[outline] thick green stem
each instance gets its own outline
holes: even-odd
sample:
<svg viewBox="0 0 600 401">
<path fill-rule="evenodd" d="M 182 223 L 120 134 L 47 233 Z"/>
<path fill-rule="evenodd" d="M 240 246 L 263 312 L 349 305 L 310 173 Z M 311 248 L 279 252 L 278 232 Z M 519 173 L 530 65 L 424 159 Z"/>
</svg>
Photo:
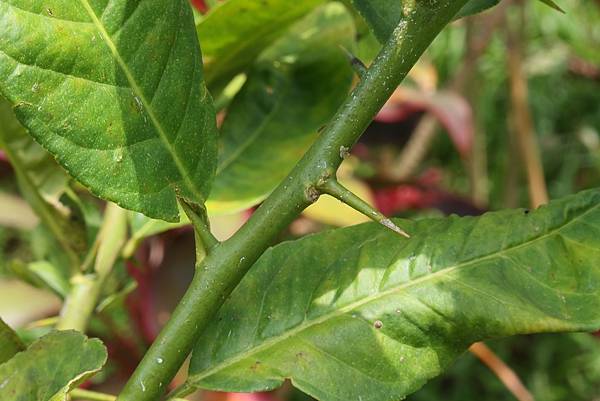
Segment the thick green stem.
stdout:
<svg viewBox="0 0 600 401">
<path fill-rule="evenodd" d="M 288 176 L 235 235 L 225 242 L 215 247 L 197 267 L 196 274 L 190 286 L 165 326 L 118 397 L 118 401 L 156 401 L 168 385 L 189 353 L 198 335 L 208 326 L 221 305 L 276 236 L 314 200 L 318 183 L 334 175 L 342 160 L 340 150 L 351 148 L 395 89 L 435 37 L 466 2 L 466 0 L 418 0 L 410 17 L 404 18 L 358 85 L 338 111 L 326 129 Z"/>
</svg>

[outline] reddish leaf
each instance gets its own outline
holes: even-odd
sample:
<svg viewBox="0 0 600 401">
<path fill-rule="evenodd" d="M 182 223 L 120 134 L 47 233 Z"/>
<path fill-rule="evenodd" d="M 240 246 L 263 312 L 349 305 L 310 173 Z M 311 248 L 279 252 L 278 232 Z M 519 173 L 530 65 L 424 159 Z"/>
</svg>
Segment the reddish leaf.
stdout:
<svg viewBox="0 0 600 401">
<path fill-rule="evenodd" d="M 205 401 L 277 401 L 278 399 L 271 393 L 229 393 L 207 392 L 205 396 Z"/>
<path fill-rule="evenodd" d="M 427 111 L 433 114 L 447 131 L 461 156 L 465 156 L 471 151 L 474 133 L 474 124 L 471 107 L 465 99 L 455 93 L 447 91 L 427 92 L 405 87 L 399 87 L 374 119 L 379 122 L 392 123 L 402 121 L 415 112 Z"/>
<path fill-rule="evenodd" d="M 208 10 L 208 8 L 204 0 L 191 0 L 192 5 L 202 13 L 206 13 Z"/>
<path fill-rule="evenodd" d="M 375 202 L 378 209 L 383 213 L 387 215 L 392 215 L 410 210 L 437 209 L 441 211 L 445 214 L 474 215 L 482 214 L 485 211 L 477 207 L 468 199 L 448 192 L 439 187 L 441 180 L 441 174 L 435 169 L 430 169 L 419 178 L 416 183 L 399 185 L 376 190 L 375 193 Z"/>
</svg>

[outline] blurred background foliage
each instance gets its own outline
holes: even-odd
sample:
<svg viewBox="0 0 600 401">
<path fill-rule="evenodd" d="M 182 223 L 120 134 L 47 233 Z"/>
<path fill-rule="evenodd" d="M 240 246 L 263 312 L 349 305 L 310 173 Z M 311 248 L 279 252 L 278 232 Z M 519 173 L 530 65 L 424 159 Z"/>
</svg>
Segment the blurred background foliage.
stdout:
<svg viewBox="0 0 600 401">
<path fill-rule="evenodd" d="M 600 0 L 560 0 L 564 15 L 537 1 L 504 1 L 486 12 L 454 22 L 436 40 L 345 161 L 340 174 L 343 183 L 388 215 L 416 218 L 455 213 L 464 216 L 502 208 L 529 207 L 587 188 L 600 186 Z M 120 388 L 164 322 L 191 278 L 194 255 L 192 232 L 184 223 L 176 226 L 146 221 L 143 216 L 131 215 L 131 229 L 134 237 L 125 249 L 127 260 L 115 267 L 99 311 L 91 323 L 90 334 L 103 338 L 111 355 L 109 366 L 88 385 L 109 391 Z M 60 308 L 63 273 L 49 270 L 34 262 L 64 258 L 48 239 L 25 200 L 21 197 L 7 155 L 3 152 L 0 159 L 0 316 L 30 342 L 51 327 Z M 536 401 L 600 401 L 600 338 L 587 334 L 529 336 L 495 341 L 488 344 L 524 384 Z M 449 371 L 409 398 L 413 401 L 439 400 L 454 401 L 480 400 L 502 401 L 516 398 L 478 358 L 468 352 Z M 362 223 L 366 218 L 336 201 L 324 197 L 281 234 L 282 241 L 334 226 Z M 69 190 L 53 199 L 72 211 L 71 216 L 84 216 L 91 239 L 99 227 L 102 204 L 71 181 Z M 355 16 L 356 42 L 351 50 L 368 65 L 380 47 L 359 16 Z M 273 394 L 249 395 L 205 393 L 196 397 L 207 400 L 301 400 L 309 398 L 287 387 Z M 227 238 L 246 220 L 251 210 L 212 218 L 212 225 L 218 238 Z M 199 22 L 206 8 L 218 2 L 193 1 Z M 239 88 L 218 98 L 225 106 Z"/>
</svg>

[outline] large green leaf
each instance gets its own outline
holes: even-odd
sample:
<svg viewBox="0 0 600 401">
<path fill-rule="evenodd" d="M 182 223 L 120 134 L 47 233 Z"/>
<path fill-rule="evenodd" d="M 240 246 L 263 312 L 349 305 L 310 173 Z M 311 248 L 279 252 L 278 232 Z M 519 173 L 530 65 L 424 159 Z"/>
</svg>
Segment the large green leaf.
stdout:
<svg viewBox="0 0 600 401">
<path fill-rule="evenodd" d="M 274 189 L 293 167 L 316 137 L 318 129 L 330 119 L 347 95 L 352 77 L 352 71 L 345 55 L 338 45 L 350 47 L 354 36 L 354 26 L 352 18 L 343 5 L 333 2 L 319 8 L 291 28 L 290 32 L 262 53 L 244 86 L 232 102 L 222 128 L 219 163 L 213 190 L 207 204 L 210 214 L 221 214 L 242 210 L 259 202 Z"/>
<path fill-rule="evenodd" d="M 204 86 L 200 52 L 191 10 L 187 0 L 75 0 L 32 1 L 28 0 L 0 0 L 0 92 L 12 102 L 18 117 L 36 139 L 76 178 L 99 196 L 153 217 L 175 221 L 179 218 L 175 191 L 196 202 L 202 202 L 208 194 L 216 163 L 216 126 L 211 97 Z"/>
<path fill-rule="evenodd" d="M 212 90 L 217 90 L 227 84 L 229 80 L 249 66 L 261 52 L 275 40 L 294 22 L 324 0 L 306 0 L 290 2 L 289 0 L 231 0 L 212 9 L 210 13 L 197 24 L 198 35 L 203 45 L 204 60 L 207 82 Z"/>
<path fill-rule="evenodd" d="M 107 354 L 105 348 L 99 340 L 94 339 L 90 340 L 80 333 L 73 331 L 62 331 L 49 333 L 35 342 L 26 350 L 16 355 L 11 359 L 0 366 L 0 401 L 61 401 L 66 400 L 67 393 L 77 385 L 101 369 L 106 360 Z"/>
<path fill-rule="evenodd" d="M 16 354 L 26 348 L 15 332 L 0 318 L 0 364 L 4 363 L 10 359 Z"/>
<path fill-rule="evenodd" d="M 439 374 L 474 341 L 523 333 L 594 330 L 600 326 L 600 190 L 592 190 L 554 202 L 533 212 L 522 210 L 496 212 L 477 217 L 434 219 L 400 223 L 414 236 L 405 239 L 375 224 L 368 224 L 330 231 L 276 246 L 264 254 L 233 293 L 195 347 L 190 370 L 190 380 L 198 387 L 231 391 L 254 391 L 276 388 L 286 378 L 291 378 L 294 385 L 321 400 L 331 401 L 352 400 L 372 401 L 398 400 L 420 388 L 427 380 Z"/>
</svg>

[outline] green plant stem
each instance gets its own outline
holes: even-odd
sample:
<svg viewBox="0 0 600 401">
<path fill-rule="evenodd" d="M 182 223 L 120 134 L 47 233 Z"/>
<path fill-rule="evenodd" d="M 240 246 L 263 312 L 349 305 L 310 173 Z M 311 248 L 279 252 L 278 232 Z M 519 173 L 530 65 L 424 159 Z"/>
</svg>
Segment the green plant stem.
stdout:
<svg viewBox="0 0 600 401">
<path fill-rule="evenodd" d="M 74 399 L 83 399 L 91 401 L 116 401 L 116 396 L 82 389 L 75 389 L 70 392 L 71 397 Z"/>
<path fill-rule="evenodd" d="M 336 179 L 330 178 L 320 185 L 319 184 L 319 189 L 325 193 L 332 196 L 356 210 L 376 222 L 407 238 L 411 236 L 399 227 L 383 214 L 375 209 L 369 204 L 346 188 L 339 183 Z"/>
<path fill-rule="evenodd" d="M 125 241 L 127 227 L 126 212 L 115 204 L 109 203 L 106 209 L 103 224 L 98 235 L 98 246 L 93 273 L 87 274 L 82 273 L 74 275 L 71 279 L 72 288 L 65 301 L 56 328 L 60 330 L 72 329 L 84 332 L 98 302 L 107 277 L 110 273 Z"/>
<path fill-rule="evenodd" d="M 198 264 L 195 277 L 168 322 L 152 345 L 118 397 L 118 401 L 156 401 L 168 385 L 189 353 L 198 335 L 207 327 L 222 304 L 246 273 L 279 233 L 313 201 L 317 185 L 325 179 L 333 177 L 342 160 L 340 149 L 348 149 L 352 147 L 393 92 L 435 37 L 467 1 L 465 0 L 420 0 L 414 3 L 414 10 L 401 22 L 355 89 L 338 111 L 325 130 L 292 171 L 250 218 L 245 225 L 228 240 L 213 248 L 211 253 Z"/>
</svg>

